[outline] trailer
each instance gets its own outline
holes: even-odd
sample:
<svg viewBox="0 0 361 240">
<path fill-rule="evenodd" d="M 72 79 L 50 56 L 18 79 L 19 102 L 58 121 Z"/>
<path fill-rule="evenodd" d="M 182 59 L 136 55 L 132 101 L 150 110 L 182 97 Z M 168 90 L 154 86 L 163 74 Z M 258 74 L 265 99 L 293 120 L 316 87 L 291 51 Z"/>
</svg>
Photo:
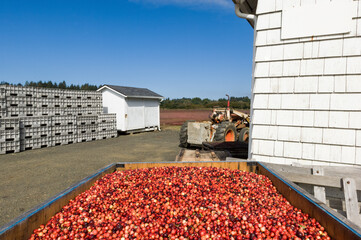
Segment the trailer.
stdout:
<svg viewBox="0 0 361 240">
<path fill-rule="evenodd" d="M 272 167 L 260 162 L 248 161 L 222 161 L 218 162 L 172 162 L 152 163 L 148 162 L 140 163 L 114 163 L 100 170 L 94 174 L 86 178 L 44 203 L 25 213 L 0 229 L 0 240 L 27 239 L 31 236 L 34 229 L 45 223 L 73 198 L 88 189 L 99 179 L 105 175 L 117 171 L 121 171 L 133 169 L 170 166 L 197 167 L 213 167 L 247 171 L 267 176 L 280 193 L 295 207 L 300 209 L 314 218 L 325 228 L 331 238 L 336 239 L 352 240 L 361 239 L 361 228 L 330 208 L 307 192 L 295 184 L 278 174 Z"/>
</svg>

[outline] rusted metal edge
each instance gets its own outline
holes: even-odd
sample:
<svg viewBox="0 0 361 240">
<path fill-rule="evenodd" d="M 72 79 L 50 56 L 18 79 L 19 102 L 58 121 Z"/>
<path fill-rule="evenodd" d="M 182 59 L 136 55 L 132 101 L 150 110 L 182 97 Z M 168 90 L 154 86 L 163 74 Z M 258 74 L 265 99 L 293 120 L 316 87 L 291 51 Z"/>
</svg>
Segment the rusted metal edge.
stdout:
<svg viewBox="0 0 361 240">
<path fill-rule="evenodd" d="M 45 209 L 58 201 L 64 197 L 69 196 L 81 187 L 99 178 L 107 172 L 115 171 L 117 163 L 113 163 L 101 169 L 95 173 L 85 178 L 79 182 L 73 185 L 56 195 L 56 196 L 52 197 L 43 203 L 36 206 L 30 210 L 26 212 L 0 228 L 0 240 L 5 239 L 12 239 L 10 238 L 6 238 L 10 231 L 15 231 L 16 227 L 25 222 L 33 216 L 40 213 L 41 211 L 45 211 Z M 34 229 L 30 231 L 32 232 L 34 230 Z M 73 198 L 71 198 L 71 196 L 69 200 Z"/>
</svg>

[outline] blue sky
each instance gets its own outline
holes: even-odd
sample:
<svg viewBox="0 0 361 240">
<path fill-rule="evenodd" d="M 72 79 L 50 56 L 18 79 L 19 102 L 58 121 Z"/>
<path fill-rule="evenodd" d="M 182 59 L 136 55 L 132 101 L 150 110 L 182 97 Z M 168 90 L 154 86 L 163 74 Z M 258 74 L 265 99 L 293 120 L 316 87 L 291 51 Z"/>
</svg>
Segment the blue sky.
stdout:
<svg viewBox="0 0 361 240">
<path fill-rule="evenodd" d="M 59 82 L 64 80 L 68 83 L 78 84 L 89 83 L 98 85 L 107 84 L 148 88 L 168 98 L 195 97 L 217 99 L 223 97 L 227 93 L 233 96 L 249 96 L 251 91 L 253 29 L 246 21 L 235 17 L 232 0 L 30 0 L 0 0 L 0 80 L 12 83 L 25 83 L 25 81 L 48 81 Z"/>
</svg>

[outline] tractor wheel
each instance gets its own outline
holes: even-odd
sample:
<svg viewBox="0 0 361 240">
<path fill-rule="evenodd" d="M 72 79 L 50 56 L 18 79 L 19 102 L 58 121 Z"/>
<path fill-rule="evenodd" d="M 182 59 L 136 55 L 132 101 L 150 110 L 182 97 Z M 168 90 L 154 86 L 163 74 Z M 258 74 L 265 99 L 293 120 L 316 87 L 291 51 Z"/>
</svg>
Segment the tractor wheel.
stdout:
<svg viewBox="0 0 361 240">
<path fill-rule="evenodd" d="M 247 127 L 245 127 L 241 129 L 238 139 L 239 142 L 246 142 L 244 143 L 248 142 L 249 136 L 249 128 Z"/>
<path fill-rule="evenodd" d="M 223 123 L 219 124 L 217 129 L 216 130 L 214 138 L 215 141 L 230 142 L 235 142 L 237 139 L 237 132 L 236 128 L 233 123 L 227 122 L 221 122 Z"/>
<path fill-rule="evenodd" d="M 179 135 L 180 143 L 181 146 L 185 148 L 189 147 L 188 140 L 188 123 L 191 122 L 195 122 L 193 121 L 189 120 L 185 122 L 184 122 L 182 126 L 181 127 Z"/>
</svg>

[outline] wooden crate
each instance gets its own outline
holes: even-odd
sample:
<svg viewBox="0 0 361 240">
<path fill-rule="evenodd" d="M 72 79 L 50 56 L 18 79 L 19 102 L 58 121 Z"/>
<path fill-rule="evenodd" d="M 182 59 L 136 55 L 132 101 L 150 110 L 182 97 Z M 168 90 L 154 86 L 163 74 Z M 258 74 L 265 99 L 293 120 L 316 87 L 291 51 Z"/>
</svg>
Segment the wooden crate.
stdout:
<svg viewBox="0 0 361 240">
<path fill-rule="evenodd" d="M 236 169 L 253 172 L 267 176 L 273 183 L 281 194 L 294 206 L 313 217 L 324 227 L 330 236 L 334 239 L 355 240 L 361 240 L 361 229 L 341 215 L 334 211 L 301 188 L 290 181 L 282 177 L 272 168 L 262 163 L 249 161 L 217 161 L 212 162 L 173 162 L 151 163 L 118 163 L 112 164 L 100 170 L 96 173 L 84 179 L 53 198 L 24 214 L 0 229 L 0 240 L 24 239 L 28 239 L 31 235 L 34 229 L 38 228 L 41 224 L 45 224 L 53 216 L 65 205 L 76 196 L 90 188 L 95 181 L 107 174 L 118 170 L 120 171 L 133 169 L 170 166 L 207 167 L 215 167 L 232 169 Z"/>
</svg>

